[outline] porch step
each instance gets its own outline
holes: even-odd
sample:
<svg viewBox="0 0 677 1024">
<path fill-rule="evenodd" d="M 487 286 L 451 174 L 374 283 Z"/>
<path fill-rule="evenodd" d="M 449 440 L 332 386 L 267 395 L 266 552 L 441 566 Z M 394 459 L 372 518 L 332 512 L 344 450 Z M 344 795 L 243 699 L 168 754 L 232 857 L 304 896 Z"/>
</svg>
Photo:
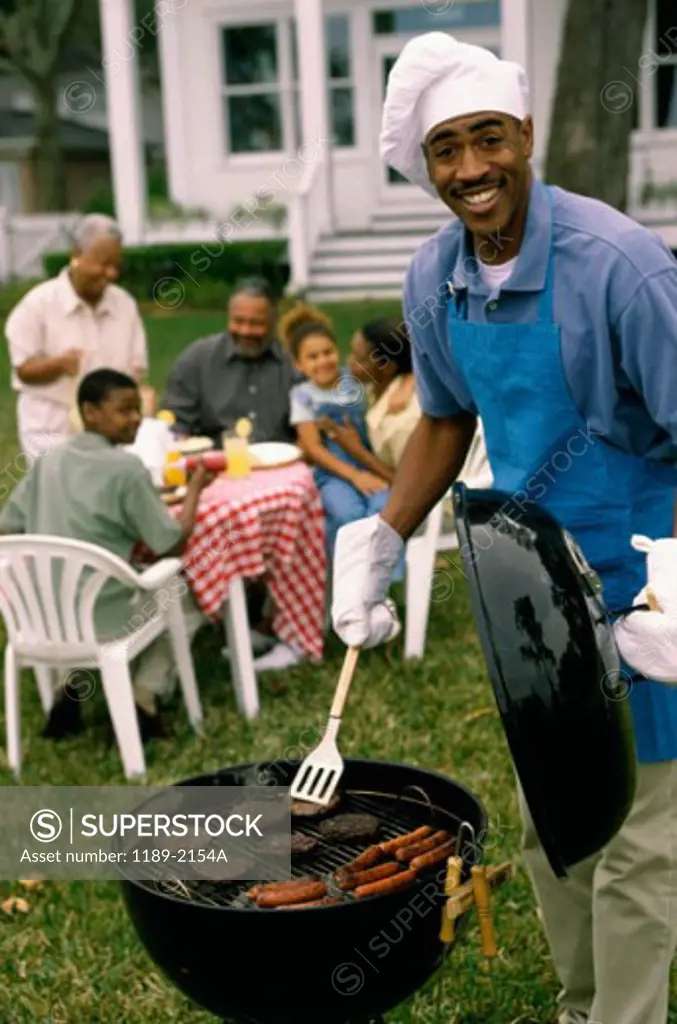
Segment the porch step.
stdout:
<svg viewBox="0 0 677 1024">
<path fill-rule="evenodd" d="M 375 232 L 405 232 L 410 231 L 423 232 L 427 235 L 434 233 L 450 220 L 450 215 L 448 211 L 441 214 L 437 212 L 421 213 L 403 212 L 395 214 L 378 211 L 372 216 L 372 227 Z"/>
<path fill-rule="evenodd" d="M 316 252 L 313 262 L 312 270 L 314 275 L 342 272 L 370 271 L 375 270 L 404 272 L 407 268 L 416 249 L 407 247 L 399 248 L 390 247 L 382 250 L 371 249 L 369 241 L 365 240 L 351 250 L 337 251 Z"/>
<path fill-rule="evenodd" d="M 401 299 L 404 280 L 413 255 L 424 242 L 449 220 L 450 214 L 441 203 L 427 202 L 425 196 L 413 204 L 396 201 L 381 204 L 374 213 L 369 231 L 359 232 L 343 232 L 321 238 L 313 255 L 308 293 L 309 300 L 318 302 L 345 301 L 381 298 Z"/>
<path fill-rule="evenodd" d="M 362 288 L 366 286 L 373 287 L 388 287 L 402 290 L 407 265 L 406 260 L 400 268 L 382 269 L 377 264 L 362 267 L 353 266 L 342 269 L 332 269 L 317 271 L 313 270 L 311 278 L 311 287 L 315 289 Z"/>
<path fill-rule="evenodd" d="M 430 232 L 413 229 L 409 231 L 396 231 L 339 233 L 321 238 L 315 252 L 315 257 L 340 256 L 357 252 L 378 254 L 398 252 L 412 253 L 430 237 Z"/>
<path fill-rule="evenodd" d="M 321 289 L 313 289 L 309 292 L 308 300 L 313 303 L 323 303 L 360 302 L 367 300 L 386 300 L 401 301 L 402 295 L 401 289 L 387 286 L 377 287 L 372 285 L 368 287 Z"/>
</svg>

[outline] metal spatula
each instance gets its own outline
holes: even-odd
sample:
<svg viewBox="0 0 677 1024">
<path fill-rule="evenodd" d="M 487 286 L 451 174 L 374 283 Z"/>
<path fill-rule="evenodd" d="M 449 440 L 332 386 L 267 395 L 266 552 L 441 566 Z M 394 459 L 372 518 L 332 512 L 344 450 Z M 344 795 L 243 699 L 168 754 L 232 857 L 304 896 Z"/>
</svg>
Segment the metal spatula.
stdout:
<svg viewBox="0 0 677 1024">
<path fill-rule="evenodd" d="M 336 739 L 340 725 L 342 713 L 356 666 L 360 647 L 349 647 L 346 654 L 335 693 L 325 733 L 319 745 L 305 758 L 296 775 L 290 791 L 292 799 L 315 803 L 321 806 L 328 805 L 335 791 L 344 769 L 344 764 L 337 746 Z"/>
</svg>

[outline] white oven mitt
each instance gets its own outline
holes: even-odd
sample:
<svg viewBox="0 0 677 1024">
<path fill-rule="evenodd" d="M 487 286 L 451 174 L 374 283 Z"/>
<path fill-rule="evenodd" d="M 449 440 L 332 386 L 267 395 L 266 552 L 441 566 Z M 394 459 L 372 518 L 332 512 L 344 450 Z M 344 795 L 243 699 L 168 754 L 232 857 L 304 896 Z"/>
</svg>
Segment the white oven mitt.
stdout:
<svg viewBox="0 0 677 1024">
<path fill-rule="evenodd" d="M 641 536 L 633 536 L 631 540 L 632 547 L 647 554 L 647 584 L 634 599 L 633 605 L 649 604 L 653 610 L 632 612 L 619 620 L 614 626 L 614 635 L 621 656 L 628 664 L 647 678 L 670 684 L 677 685 L 677 539 L 667 538 L 655 541 Z"/>
<path fill-rule="evenodd" d="M 333 628 L 342 641 L 348 646 L 374 647 L 395 638 L 401 629 L 394 602 L 387 597 L 393 570 L 400 556 L 404 541 L 378 514 L 343 526 L 338 532 L 334 560 L 332 614 Z"/>
</svg>

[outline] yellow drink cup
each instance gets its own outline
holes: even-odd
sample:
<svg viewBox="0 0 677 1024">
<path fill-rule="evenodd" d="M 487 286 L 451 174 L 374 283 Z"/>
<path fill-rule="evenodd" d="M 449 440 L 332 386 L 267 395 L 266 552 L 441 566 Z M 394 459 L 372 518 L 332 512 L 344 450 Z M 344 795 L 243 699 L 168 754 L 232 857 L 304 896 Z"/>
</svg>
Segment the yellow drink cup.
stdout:
<svg viewBox="0 0 677 1024">
<path fill-rule="evenodd" d="M 235 436 L 226 436 L 223 442 L 224 454 L 226 461 L 226 475 L 231 478 L 240 478 L 248 476 L 251 468 L 247 439 Z"/>
<path fill-rule="evenodd" d="M 187 478 L 185 470 L 178 464 L 181 458 L 181 453 L 178 451 L 167 452 L 164 473 L 164 481 L 166 486 L 173 487 L 185 486 Z"/>
</svg>

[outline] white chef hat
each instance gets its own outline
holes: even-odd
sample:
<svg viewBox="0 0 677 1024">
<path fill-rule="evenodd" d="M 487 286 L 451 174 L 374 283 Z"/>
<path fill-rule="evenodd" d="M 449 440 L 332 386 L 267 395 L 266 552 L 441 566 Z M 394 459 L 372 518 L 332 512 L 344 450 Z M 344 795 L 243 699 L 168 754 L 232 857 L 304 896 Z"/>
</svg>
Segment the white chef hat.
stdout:
<svg viewBox="0 0 677 1024">
<path fill-rule="evenodd" d="M 431 194 L 436 195 L 435 188 L 430 183 L 421 146 L 429 130 L 443 121 L 483 111 L 493 111 L 511 115 L 521 120 L 529 113 L 529 89 L 526 73 L 519 64 L 501 60 L 485 48 L 461 42 L 444 32 L 431 32 L 416 37 L 405 45 L 389 75 L 383 112 L 380 140 L 380 152 L 383 162 Z"/>
</svg>

